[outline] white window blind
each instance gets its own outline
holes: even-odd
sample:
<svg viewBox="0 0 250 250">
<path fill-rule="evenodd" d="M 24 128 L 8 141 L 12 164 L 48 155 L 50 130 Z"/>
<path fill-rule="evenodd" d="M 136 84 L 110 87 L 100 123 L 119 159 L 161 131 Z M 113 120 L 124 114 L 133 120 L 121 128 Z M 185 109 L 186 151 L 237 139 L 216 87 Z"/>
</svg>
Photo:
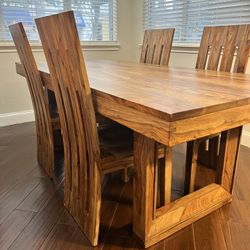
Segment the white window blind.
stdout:
<svg viewBox="0 0 250 250">
<path fill-rule="evenodd" d="M 0 41 L 11 41 L 12 39 L 8 27 L 11 24 L 18 22 L 23 22 L 28 38 L 32 41 L 38 41 L 39 39 L 36 29 L 34 18 L 49 15 L 68 10 L 74 10 L 75 17 L 79 34 L 81 41 L 116 41 L 116 26 L 117 20 L 116 16 L 117 8 L 116 0 L 0 0 Z"/>
<path fill-rule="evenodd" d="M 196 43 L 200 42 L 201 37 L 204 26 L 211 26 L 235 24 L 239 24 L 250 23 L 250 0 L 178 0 L 144 0 L 144 23 L 145 29 L 162 28 L 166 28 L 170 27 L 175 29 L 174 41 L 177 43 Z"/>
</svg>

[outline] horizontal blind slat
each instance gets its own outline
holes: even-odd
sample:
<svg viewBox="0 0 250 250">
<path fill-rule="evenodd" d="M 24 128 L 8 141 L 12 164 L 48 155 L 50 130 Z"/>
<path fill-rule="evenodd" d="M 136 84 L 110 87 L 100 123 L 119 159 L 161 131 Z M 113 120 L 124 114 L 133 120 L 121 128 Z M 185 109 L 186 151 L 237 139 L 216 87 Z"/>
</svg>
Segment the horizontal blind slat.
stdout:
<svg viewBox="0 0 250 250">
<path fill-rule="evenodd" d="M 226 25 L 250 23 L 250 0 L 209 0 L 211 1 L 203 0 L 144 0 L 144 25 L 145 29 L 160 28 L 174 28 L 176 29 L 174 38 L 175 42 L 191 42 L 196 43 L 200 41 L 203 29 L 204 26 L 219 25 Z"/>
<path fill-rule="evenodd" d="M 116 41 L 117 34 L 117 14 L 116 16 L 117 8 L 117 0 L 55 0 L 51 1 L 45 0 L 2 0 L 0 3 L 0 41 L 11 41 L 12 39 L 8 27 L 11 24 L 18 22 L 23 22 L 28 38 L 33 41 L 37 41 L 39 40 L 34 21 L 35 18 L 43 16 L 49 15 L 68 10 L 74 10 L 79 36 L 82 41 Z"/>
</svg>

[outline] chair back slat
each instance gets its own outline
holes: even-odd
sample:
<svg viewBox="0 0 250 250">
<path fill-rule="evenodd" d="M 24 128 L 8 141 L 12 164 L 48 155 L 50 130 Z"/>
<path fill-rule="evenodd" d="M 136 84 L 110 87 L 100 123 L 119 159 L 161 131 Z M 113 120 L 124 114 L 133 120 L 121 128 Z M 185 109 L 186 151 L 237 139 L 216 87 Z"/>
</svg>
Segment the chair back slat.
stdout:
<svg viewBox="0 0 250 250">
<path fill-rule="evenodd" d="M 172 43 L 175 29 L 154 29 L 152 30 L 145 30 L 144 35 L 143 43 L 142 47 L 140 63 L 144 63 L 160 65 L 168 66 Z"/>
<path fill-rule="evenodd" d="M 100 214 L 101 193 L 100 186 L 100 152 L 98 135 L 94 108 L 84 60 L 74 17 L 72 10 L 71 11 L 36 19 L 36 23 L 45 54 L 47 61 L 57 102 L 62 130 L 64 146 L 65 184 L 64 193 L 65 205 L 93 245 L 97 244 L 98 238 Z"/>
<path fill-rule="evenodd" d="M 203 69 L 223 71 L 227 72 L 231 72 L 244 73 L 246 70 L 248 60 L 250 45 L 250 26 L 248 23 L 243 25 L 218 26 L 208 27 L 204 27 L 201 43 L 196 65 L 196 69 Z"/>
<path fill-rule="evenodd" d="M 43 86 L 39 71 L 28 40 L 24 29 L 22 23 L 18 23 L 13 25 L 9 26 L 10 31 L 18 53 L 20 60 L 25 70 L 26 78 L 30 93 L 34 110 L 36 126 L 37 140 L 37 156 L 39 164 L 44 168 L 47 174 L 52 178 L 54 174 L 54 151 L 53 132 L 50 114 L 49 107 L 48 99 L 46 96 L 46 91 Z"/>
</svg>

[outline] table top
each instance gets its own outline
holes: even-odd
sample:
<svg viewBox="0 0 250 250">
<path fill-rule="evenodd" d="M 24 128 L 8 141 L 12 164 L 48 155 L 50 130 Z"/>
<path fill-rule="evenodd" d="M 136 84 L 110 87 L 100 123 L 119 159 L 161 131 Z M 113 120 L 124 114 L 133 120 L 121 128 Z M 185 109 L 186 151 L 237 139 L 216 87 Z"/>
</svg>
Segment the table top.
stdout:
<svg viewBox="0 0 250 250">
<path fill-rule="evenodd" d="M 250 104 L 250 75 L 233 73 L 218 72 L 205 70 L 201 70 L 178 68 L 170 68 L 136 63 L 102 60 L 94 61 L 86 61 L 87 70 L 92 91 L 104 93 L 120 99 L 126 104 L 137 109 L 146 109 L 158 116 L 164 117 L 168 121 L 173 121 L 188 118 L 239 106 Z M 39 69 L 42 74 L 48 74 L 48 67 L 44 64 L 39 64 Z M 17 73 L 18 67 L 22 66 L 17 64 Z"/>
</svg>

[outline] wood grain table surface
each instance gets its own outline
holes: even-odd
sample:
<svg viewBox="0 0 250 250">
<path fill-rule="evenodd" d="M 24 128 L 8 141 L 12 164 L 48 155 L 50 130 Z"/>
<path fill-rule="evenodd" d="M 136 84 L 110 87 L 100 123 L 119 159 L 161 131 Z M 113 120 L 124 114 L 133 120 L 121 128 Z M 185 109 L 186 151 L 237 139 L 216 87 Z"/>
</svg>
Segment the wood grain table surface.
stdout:
<svg viewBox="0 0 250 250">
<path fill-rule="evenodd" d="M 86 61 L 88 74 L 96 108 L 98 112 L 155 140 L 170 146 L 186 141 L 205 136 L 222 131 L 229 128 L 227 125 L 235 127 L 250 122 L 249 116 L 244 116 L 244 112 L 250 111 L 250 75 L 234 73 L 217 72 L 213 71 L 178 68 L 171 68 L 148 65 L 136 63 L 101 60 Z M 46 64 L 40 63 L 39 68 L 42 75 L 44 84 L 50 89 L 52 89 L 49 72 Z M 17 74 L 25 75 L 21 64 L 16 64 Z M 195 129 L 195 134 L 186 127 L 187 123 Z M 228 116 L 232 115 L 236 118 L 234 121 Z M 133 119 L 136 115 L 137 119 Z"/>
</svg>

